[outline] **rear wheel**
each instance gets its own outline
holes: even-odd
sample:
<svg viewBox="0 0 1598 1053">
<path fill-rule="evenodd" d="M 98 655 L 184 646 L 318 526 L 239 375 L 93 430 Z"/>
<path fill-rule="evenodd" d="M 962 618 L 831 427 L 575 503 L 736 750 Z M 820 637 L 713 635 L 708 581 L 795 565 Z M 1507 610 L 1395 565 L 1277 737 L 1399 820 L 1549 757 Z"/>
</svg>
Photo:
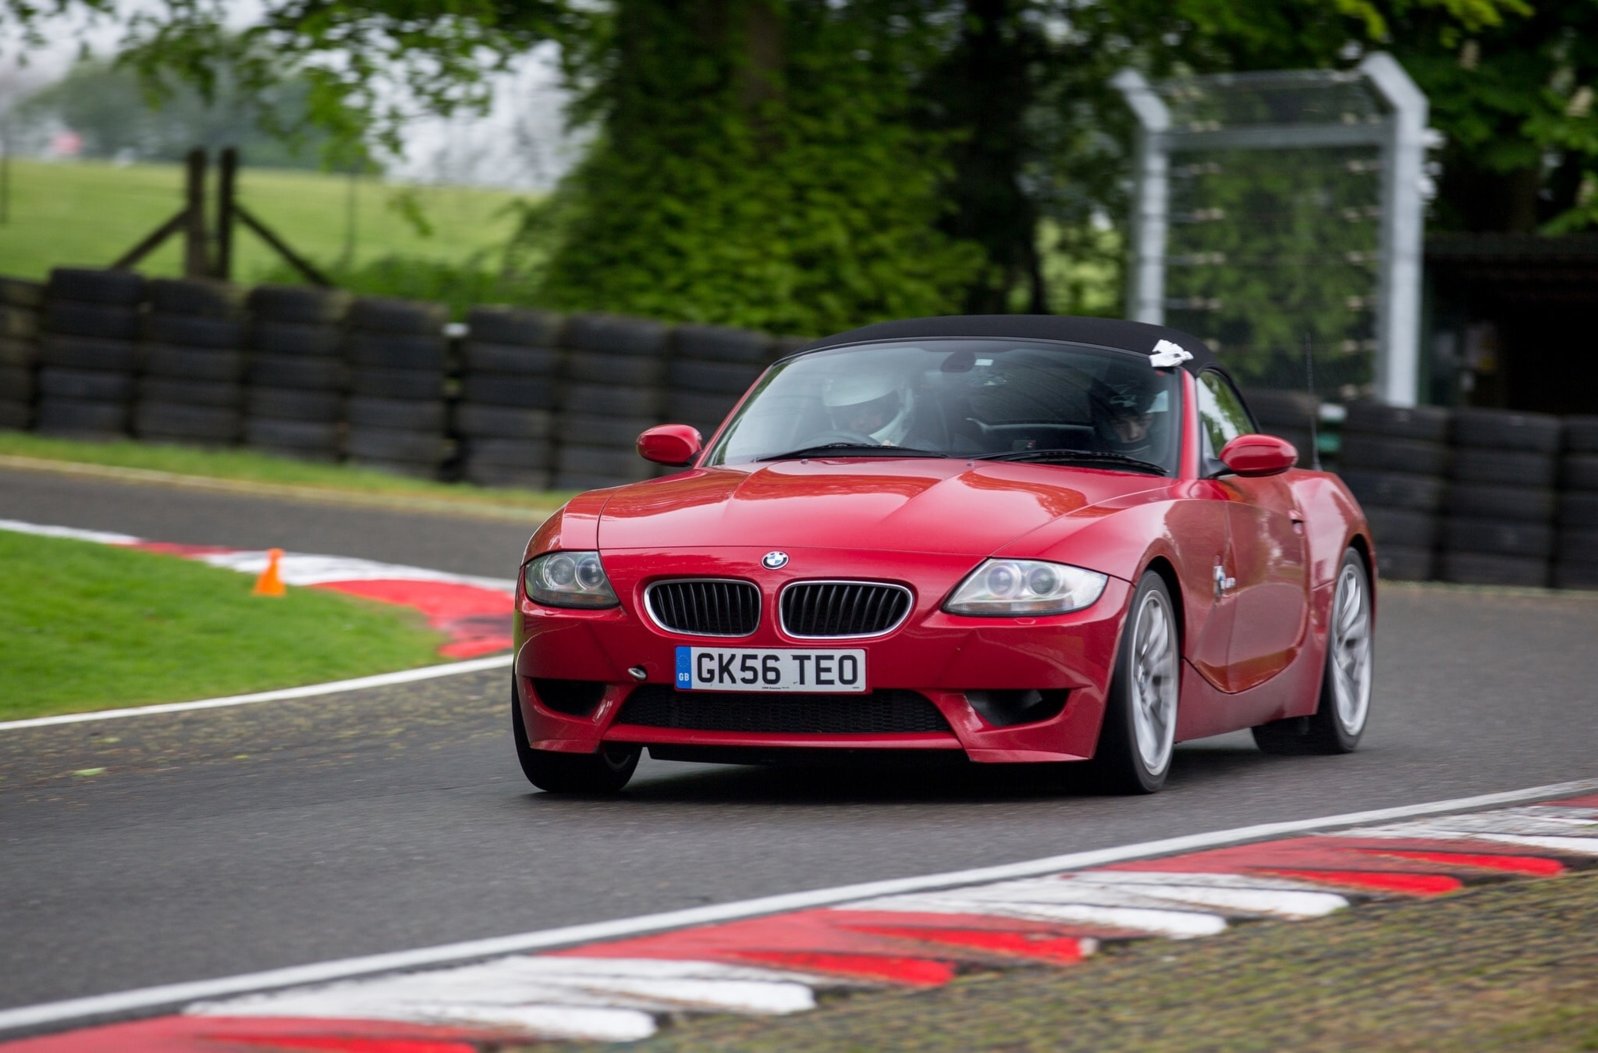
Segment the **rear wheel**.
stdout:
<svg viewBox="0 0 1598 1053">
<path fill-rule="evenodd" d="M 621 790 L 630 779 L 639 761 L 642 748 L 603 744 L 595 754 L 572 754 L 535 749 L 529 746 L 517 691 L 513 682 L 512 698 L 513 737 L 519 763 L 526 778 L 536 787 L 550 793 L 609 794 Z"/>
<path fill-rule="evenodd" d="M 1273 754 L 1340 754 L 1354 751 L 1368 722 L 1373 669 L 1372 606 L 1368 575 L 1362 557 L 1352 549 L 1346 551 L 1340 566 L 1327 629 L 1327 652 L 1317 710 L 1313 715 L 1276 721 L 1251 729 L 1258 748 Z"/>
<path fill-rule="evenodd" d="M 1144 573 L 1133 598 L 1117 656 L 1098 746 L 1091 764 L 1101 786 L 1118 793 L 1143 794 L 1158 792 L 1166 781 L 1172 759 L 1180 683 L 1180 649 L 1174 606 L 1164 581 L 1153 571 Z"/>
</svg>

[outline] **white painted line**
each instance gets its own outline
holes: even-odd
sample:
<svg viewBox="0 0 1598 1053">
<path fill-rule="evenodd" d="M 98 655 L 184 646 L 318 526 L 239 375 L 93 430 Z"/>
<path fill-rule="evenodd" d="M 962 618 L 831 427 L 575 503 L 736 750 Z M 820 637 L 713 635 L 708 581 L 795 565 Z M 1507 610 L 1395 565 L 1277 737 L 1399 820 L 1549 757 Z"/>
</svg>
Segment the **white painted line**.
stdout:
<svg viewBox="0 0 1598 1053">
<path fill-rule="evenodd" d="M 1454 799 L 1307 819 L 1274 822 L 984 868 L 807 891 L 494 938 L 324 962 L 214 979 L 186 982 L 0 1010 L 0 1032 L 64 1022 L 83 1018 L 153 1010 L 202 1000 L 362 976 L 622 938 L 666 930 L 836 904 L 863 899 L 931 891 L 982 882 L 1022 878 L 1301 833 L 1598 792 L 1598 779 L 1588 779 Z"/>
<path fill-rule="evenodd" d="M 509 666 L 514 659 L 512 655 L 497 655 L 482 658 L 345 680 L 234 696 L 95 712 L 76 713 L 0 722 L 0 732 L 40 727 L 184 712 L 320 696 L 421 681 Z"/>
<path fill-rule="evenodd" d="M 0 530 L 115 545 L 137 544 L 141 539 L 132 535 L 59 526 L 45 525 L 7 519 L 0 519 Z"/>
</svg>

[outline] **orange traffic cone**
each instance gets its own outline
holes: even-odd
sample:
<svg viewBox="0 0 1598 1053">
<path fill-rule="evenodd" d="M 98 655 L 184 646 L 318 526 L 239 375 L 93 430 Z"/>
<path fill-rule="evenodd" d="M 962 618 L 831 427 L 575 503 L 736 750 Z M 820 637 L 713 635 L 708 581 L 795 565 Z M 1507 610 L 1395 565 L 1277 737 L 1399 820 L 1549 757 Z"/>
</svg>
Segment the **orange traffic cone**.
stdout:
<svg viewBox="0 0 1598 1053">
<path fill-rule="evenodd" d="M 283 596 L 286 590 L 280 574 L 280 561 L 284 550 L 275 548 L 268 551 L 268 565 L 256 580 L 252 590 L 255 595 L 272 596 Z"/>
</svg>

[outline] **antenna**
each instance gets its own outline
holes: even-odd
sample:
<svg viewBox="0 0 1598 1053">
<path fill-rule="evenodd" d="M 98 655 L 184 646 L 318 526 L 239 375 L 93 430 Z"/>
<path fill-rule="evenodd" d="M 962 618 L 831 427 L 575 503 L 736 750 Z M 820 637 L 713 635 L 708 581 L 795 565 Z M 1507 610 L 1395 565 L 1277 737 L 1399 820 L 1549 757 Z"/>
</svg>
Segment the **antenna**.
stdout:
<svg viewBox="0 0 1598 1053">
<path fill-rule="evenodd" d="M 1310 432 L 1311 457 L 1310 462 L 1312 468 L 1318 471 L 1322 468 L 1320 458 L 1318 437 L 1319 403 L 1314 380 L 1311 332 L 1306 330 L 1303 337 L 1303 349 L 1308 393 L 1311 399 Z"/>
</svg>

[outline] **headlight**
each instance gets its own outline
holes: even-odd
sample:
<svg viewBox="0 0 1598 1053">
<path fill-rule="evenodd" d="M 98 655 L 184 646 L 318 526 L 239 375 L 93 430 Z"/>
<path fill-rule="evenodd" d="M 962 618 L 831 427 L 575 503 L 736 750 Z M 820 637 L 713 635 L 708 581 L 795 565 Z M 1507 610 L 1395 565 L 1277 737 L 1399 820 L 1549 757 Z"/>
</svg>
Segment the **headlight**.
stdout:
<svg viewBox="0 0 1598 1053">
<path fill-rule="evenodd" d="M 1099 598 L 1107 581 L 1107 575 L 1073 566 L 1034 560 L 989 559 L 968 575 L 943 607 L 949 613 L 971 615 L 1044 615 L 1065 613 L 1087 607 Z"/>
<path fill-rule="evenodd" d="M 617 606 L 619 602 L 608 580 L 596 551 L 560 551 L 543 555 L 529 562 L 524 569 L 523 577 L 526 593 L 533 601 L 551 606 L 578 608 L 604 608 Z"/>
</svg>

